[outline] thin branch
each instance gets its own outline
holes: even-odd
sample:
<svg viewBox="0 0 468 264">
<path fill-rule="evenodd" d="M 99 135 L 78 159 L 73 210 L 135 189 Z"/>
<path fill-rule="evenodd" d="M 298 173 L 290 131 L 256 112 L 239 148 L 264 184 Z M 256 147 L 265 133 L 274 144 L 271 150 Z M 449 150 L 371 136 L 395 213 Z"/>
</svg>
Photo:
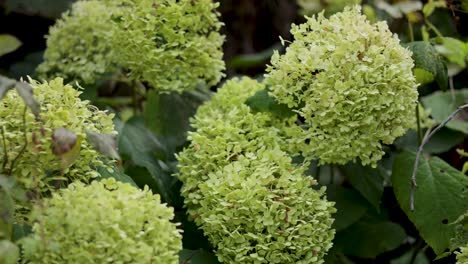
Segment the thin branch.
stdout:
<svg viewBox="0 0 468 264">
<path fill-rule="evenodd" d="M 4 126 L 1 127 L 1 132 L 3 144 L 4 156 L 2 167 L 2 173 L 5 172 L 7 163 L 8 163 L 8 154 L 6 145 L 5 130 Z"/>
<path fill-rule="evenodd" d="M 26 104 L 24 109 L 23 116 L 23 128 L 24 138 L 25 142 L 23 146 L 11 163 L 9 173 L 7 174 L 11 175 L 15 164 L 16 162 L 26 150 L 28 144 L 27 135 L 26 115 L 28 108 Z"/>
<path fill-rule="evenodd" d="M 417 128 L 418 144 L 421 145 L 422 141 L 422 136 L 421 123 L 420 119 L 419 102 L 416 106 L 416 118 Z"/>
<path fill-rule="evenodd" d="M 422 153 L 424 147 L 433 135 L 437 132 L 456 116 L 459 112 L 467 108 L 468 108 L 468 104 L 464 104 L 466 105 L 459 106 L 456 111 L 452 112 L 447 118 L 434 129 L 429 128 L 426 132 L 426 133 L 419 147 L 413 169 L 411 180 L 410 204 L 410 210 L 414 212 L 414 195 L 415 189 L 417 186 L 416 179 L 417 169 L 419 164 L 419 160 Z"/>
</svg>

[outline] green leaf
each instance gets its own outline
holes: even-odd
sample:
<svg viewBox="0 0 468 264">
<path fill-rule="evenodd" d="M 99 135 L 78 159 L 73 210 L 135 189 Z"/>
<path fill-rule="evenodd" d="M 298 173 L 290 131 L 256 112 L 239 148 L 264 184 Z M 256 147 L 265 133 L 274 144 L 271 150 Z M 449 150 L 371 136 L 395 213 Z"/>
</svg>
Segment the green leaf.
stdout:
<svg viewBox="0 0 468 264">
<path fill-rule="evenodd" d="M 446 4 L 444 0 L 434 0 L 436 1 L 430 0 L 429 2 L 424 5 L 423 9 L 423 13 L 425 17 L 429 17 L 434 11 L 436 8 L 441 7 L 446 7 Z"/>
<path fill-rule="evenodd" d="M 277 103 L 275 99 L 268 94 L 268 89 L 263 90 L 259 91 L 254 95 L 246 100 L 245 104 L 246 104 L 255 112 L 269 112 L 276 116 L 280 118 L 285 118 L 290 117 L 295 115 L 295 113 L 285 105 Z"/>
<path fill-rule="evenodd" d="M 120 157 L 117 151 L 117 144 L 115 135 L 109 134 L 105 134 L 94 132 L 95 131 L 86 130 L 86 139 L 91 146 L 100 153 L 109 157 L 116 159 L 120 159 Z"/>
<path fill-rule="evenodd" d="M 0 240 L 0 263 L 5 264 L 14 264 L 18 263 L 20 253 L 19 255 L 19 249 L 15 244 L 10 241 L 6 240 Z"/>
<path fill-rule="evenodd" d="M 337 213 L 334 215 L 335 221 L 333 227 L 338 231 L 342 230 L 348 227 L 359 220 L 368 210 L 370 208 L 366 200 L 361 197 L 357 191 L 334 185 L 332 185 L 327 187 L 327 195 L 328 199 L 335 202 L 335 208 L 337 209 Z"/>
<path fill-rule="evenodd" d="M 13 227 L 13 234 L 12 238 L 13 241 L 17 241 L 25 237 L 26 237 L 32 233 L 32 229 L 31 226 L 24 224 L 14 224 Z"/>
<path fill-rule="evenodd" d="M 460 67 L 465 68 L 466 66 L 466 59 L 468 55 L 468 44 L 460 40 L 453 38 L 447 37 L 442 38 L 438 38 L 442 45 L 435 45 L 436 50 L 444 56 L 451 62 L 458 64 Z"/>
<path fill-rule="evenodd" d="M 431 110 L 431 115 L 437 122 L 441 123 L 453 112 L 460 106 L 464 104 L 468 99 L 468 90 L 466 87 L 465 89 L 455 90 L 453 93 L 449 91 L 445 92 L 438 91 L 431 94 L 420 99 L 424 106 L 424 107 Z M 460 114 L 445 125 L 450 129 L 462 132 L 468 135 L 468 122 L 464 121 Z"/>
<path fill-rule="evenodd" d="M 32 16 L 38 15 L 42 17 L 49 18 L 58 18 L 62 13 L 68 9 L 74 0 L 4 0 L 6 9 L 16 12 Z"/>
<path fill-rule="evenodd" d="M 137 185 L 130 176 L 129 176 L 123 171 L 119 168 L 115 166 L 113 166 L 110 172 L 108 168 L 100 167 L 96 170 L 100 173 L 102 179 L 111 178 L 113 178 L 119 181 L 124 183 L 128 183 L 135 187 L 139 187 Z"/>
<path fill-rule="evenodd" d="M 430 153 L 439 154 L 444 153 L 450 150 L 464 141 L 465 137 L 463 133 L 444 127 L 440 129 L 437 133 L 433 135 L 429 141 L 424 147 L 424 153 Z M 401 149 L 405 149 L 414 151 L 418 151 L 418 139 L 417 134 L 415 130 L 408 130 L 405 135 L 399 138 L 395 142 L 396 146 Z"/>
<path fill-rule="evenodd" d="M 362 196 L 379 211 L 380 209 L 380 203 L 384 188 L 384 182 L 385 178 L 381 167 L 374 169 L 368 166 L 365 167 L 354 163 L 350 163 L 340 167 L 346 178 L 355 189 L 359 191 Z"/>
<path fill-rule="evenodd" d="M 152 91 L 148 94 L 147 101 L 144 108 L 144 119 L 146 127 L 150 129 L 164 144 L 169 152 L 175 152 L 176 147 L 180 146 L 186 142 L 187 132 L 190 128 L 189 118 L 195 114 L 197 108 L 205 101 L 209 99 L 208 91 L 203 89 L 198 89 L 201 91 L 192 91 L 181 94 L 171 93 L 172 94 L 160 93 L 157 91 Z"/>
<path fill-rule="evenodd" d="M 9 190 L 6 190 L 2 187 L 0 187 L 0 239 L 4 238 L 9 239 L 11 238 L 13 229 L 14 211 L 15 210 L 14 206 L 14 202 L 8 191 Z"/>
<path fill-rule="evenodd" d="M 124 124 L 122 128 L 119 140 L 119 152 L 124 158 L 128 158 L 132 164 L 145 168 L 149 173 L 150 179 L 154 184 L 150 186 L 154 192 L 159 193 L 164 201 L 169 203 L 173 203 L 181 196 L 174 190 L 178 182 L 176 177 L 171 176 L 171 168 L 160 159 L 165 157 L 165 149 L 159 141 L 144 125 L 144 121 L 138 117 L 134 117 Z M 138 182 L 133 174 L 130 175 L 138 185 Z"/>
<path fill-rule="evenodd" d="M 220 263 L 215 255 L 202 249 L 198 250 L 194 250 L 184 249 L 179 253 L 180 264 L 218 264 Z"/>
<path fill-rule="evenodd" d="M 337 233 L 334 242 L 334 247 L 346 255 L 354 256 L 364 258 L 373 258 L 382 253 L 395 249 L 401 245 L 406 238 L 406 234 L 403 228 L 398 224 L 388 221 L 359 221 L 346 229 Z"/>
<path fill-rule="evenodd" d="M 412 57 L 414 61 L 415 65 L 414 69 L 419 69 L 418 72 L 422 72 L 420 70 L 423 70 L 431 73 L 441 89 L 443 90 L 447 90 L 448 84 L 448 78 L 447 67 L 445 62 L 442 57 L 438 54 L 437 50 L 428 42 L 422 41 L 418 41 L 414 42 L 410 42 L 407 46 L 413 53 Z"/>
<path fill-rule="evenodd" d="M 3 98 L 9 90 L 15 87 L 16 81 L 5 77 L 0 75 L 0 100 L 3 99 Z"/>
<path fill-rule="evenodd" d="M 260 52 L 253 54 L 244 54 L 235 56 L 231 59 L 228 62 L 229 67 L 236 69 L 241 69 L 250 68 L 258 66 L 263 66 L 270 59 L 276 49 L 277 50 L 282 49 L 283 47 L 280 42 L 271 47 Z"/>
<path fill-rule="evenodd" d="M 33 89 L 30 84 L 22 81 L 16 83 L 16 89 L 18 93 L 25 103 L 31 110 L 33 114 L 37 117 L 39 116 L 40 109 L 40 105 L 34 97 L 33 94 Z"/>
<path fill-rule="evenodd" d="M 0 34 L 0 57 L 4 55 L 12 52 L 19 48 L 22 44 L 17 38 L 11 35 L 7 34 Z"/>
<path fill-rule="evenodd" d="M 59 157 L 61 160 L 61 165 L 62 171 L 72 165 L 79 156 L 81 145 L 82 138 L 78 136 L 74 133 L 65 128 L 58 128 L 53 131 L 52 138 L 52 153 Z"/>
<path fill-rule="evenodd" d="M 417 173 L 417 182 L 418 186 L 415 191 L 414 211 L 410 211 L 410 182 L 414 163 L 416 155 L 414 152 L 406 151 L 396 156 L 393 166 L 392 181 L 394 192 L 400 206 L 418 230 L 421 236 L 434 250 L 436 254 L 442 253 L 445 249 L 449 248 L 450 240 L 454 235 L 454 228 L 448 224 L 453 222 L 468 209 L 468 200 L 467 196 L 468 178 L 459 171 L 455 169 L 445 162 L 437 157 L 433 157 L 429 159 L 421 157 Z"/>
<path fill-rule="evenodd" d="M 410 251 L 408 251 L 404 254 L 397 258 L 390 261 L 390 264 L 406 264 L 410 263 L 417 264 L 430 264 L 430 262 L 429 260 L 424 253 L 425 252 L 418 252 L 416 257 L 414 260 L 414 262 L 411 262 L 411 260 L 415 252 L 412 250 Z"/>
<path fill-rule="evenodd" d="M 420 68 L 414 68 L 413 71 L 414 74 L 417 82 L 422 85 L 426 84 L 431 83 L 434 81 L 434 75 L 430 72 Z"/>
</svg>

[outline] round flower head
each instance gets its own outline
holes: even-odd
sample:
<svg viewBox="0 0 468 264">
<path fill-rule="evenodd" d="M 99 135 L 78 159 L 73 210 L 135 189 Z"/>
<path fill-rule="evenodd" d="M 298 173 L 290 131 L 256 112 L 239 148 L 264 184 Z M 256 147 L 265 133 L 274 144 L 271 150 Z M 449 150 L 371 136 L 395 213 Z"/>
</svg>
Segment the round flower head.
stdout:
<svg viewBox="0 0 468 264">
<path fill-rule="evenodd" d="M 173 210 L 160 203 L 160 197 L 151 193 L 146 186 L 143 191 L 128 184 L 118 182 L 111 178 L 100 182 L 96 181 L 87 186 L 79 182 L 71 184 L 68 188 L 53 194 L 52 198 L 44 200 L 42 205 L 35 208 L 32 215 L 35 222 L 33 226 L 33 234 L 22 241 L 25 260 L 29 263 L 154 263 L 178 263 L 178 253 L 182 248 L 181 234 L 177 229 L 177 224 L 169 222 L 174 218 Z"/>
<path fill-rule="evenodd" d="M 79 1 L 73 5 L 71 14 L 66 14 L 51 30 L 45 55 L 45 62 L 38 68 L 45 73 L 63 72 L 69 77 L 75 77 L 86 82 L 94 82 L 99 75 L 108 72 L 116 72 L 117 68 L 131 80 L 144 82 L 159 90 L 180 92 L 193 89 L 200 84 L 211 86 L 217 84 L 223 75 L 224 66 L 221 50 L 224 38 L 218 31 L 222 25 L 215 10 L 218 5 L 209 0 L 194 1 L 190 0 L 175 1 L 169 0 L 98 0 L 94 1 Z"/>
<path fill-rule="evenodd" d="M 62 79 L 58 78 L 48 82 L 40 83 L 33 80 L 30 81 L 34 96 L 40 105 L 39 119 L 37 119 L 25 105 L 22 99 L 15 90 L 10 90 L 0 102 L 0 126 L 2 130 L 2 142 L 0 146 L 1 153 L 7 152 L 7 157 L 5 161 L 6 171 L 11 173 L 27 190 L 34 190 L 34 192 L 45 192 L 56 186 L 52 182 L 68 183 L 75 180 L 87 181 L 99 175 L 93 170 L 99 166 L 104 166 L 101 155 L 86 142 L 86 130 L 109 134 L 116 134 L 112 120 L 113 116 L 92 106 L 86 101 L 82 101 L 79 97 L 80 92 L 69 85 L 64 85 Z M 55 130 L 60 128 L 65 128 L 77 135 L 76 144 L 80 144 L 79 152 L 73 161 L 64 168 L 61 158 L 53 153 L 52 147 L 53 143 L 52 136 Z"/>
<path fill-rule="evenodd" d="M 464 264 L 468 263 L 468 245 L 465 246 L 460 248 L 460 251 L 455 253 L 456 254 L 457 264 Z"/>
<path fill-rule="evenodd" d="M 113 49 L 110 39 L 113 33 L 113 25 L 110 23 L 113 7 L 107 6 L 100 1 L 79 1 L 74 3 L 70 12 L 65 13 L 50 30 L 47 39 L 47 48 L 44 54 L 44 62 L 38 67 L 37 71 L 45 77 L 59 75 L 68 80 L 76 80 L 86 83 L 93 83 L 104 74 L 115 72 L 117 69 L 113 59 Z"/>
<path fill-rule="evenodd" d="M 210 102 L 200 107 L 191 125 L 198 130 L 190 134 L 191 145 L 178 155 L 179 163 L 179 178 L 184 183 L 182 191 L 189 214 L 202 229 L 215 248 L 219 261 L 227 263 L 323 263 L 323 257 L 331 247 L 334 234 L 331 215 L 335 210 L 332 203 L 323 198 L 324 188 L 318 191 L 311 188 L 317 182 L 303 174 L 306 166 L 294 165 L 288 153 L 282 150 L 286 148 L 281 129 L 274 127 L 279 123 L 266 113 L 252 113 L 249 107 L 244 104 L 245 100 L 265 87 L 254 80 L 245 79 L 228 81 L 214 96 Z"/>
<path fill-rule="evenodd" d="M 297 4 L 298 4 L 300 9 L 300 13 L 304 15 L 311 16 L 325 10 L 326 17 L 333 14 L 342 11 L 346 6 L 360 4 L 362 0 L 324 0 L 326 1 L 320 0 L 297 0 Z"/>
<path fill-rule="evenodd" d="M 360 12 L 360 6 L 355 6 L 326 19 L 322 13 L 299 26 L 294 25 L 291 31 L 295 39 L 284 55 L 274 54 L 266 76 L 266 81 L 271 87 L 271 94 L 279 102 L 287 105 L 295 110 L 303 121 L 303 132 L 292 136 L 303 139 L 303 153 L 305 157 L 319 159 L 321 163 L 335 163 L 342 164 L 359 158 L 364 165 L 369 164 L 374 165 L 383 155 L 382 144 L 391 144 L 395 138 L 403 135 L 414 123 L 414 113 L 418 97 L 417 86 L 412 71 L 413 64 L 410 51 L 400 46 L 398 38 L 390 32 L 385 22 L 370 24 Z"/>
</svg>

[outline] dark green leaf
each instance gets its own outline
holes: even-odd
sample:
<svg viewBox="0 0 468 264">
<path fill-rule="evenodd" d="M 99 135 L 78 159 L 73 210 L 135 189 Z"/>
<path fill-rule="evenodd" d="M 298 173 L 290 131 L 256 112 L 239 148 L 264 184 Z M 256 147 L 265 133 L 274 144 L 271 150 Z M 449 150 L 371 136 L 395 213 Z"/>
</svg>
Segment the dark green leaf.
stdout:
<svg viewBox="0 0 468 264">
<path fill-rule="evenodd" d="M 429 153 L 433 153 L 438 154 L 446 152 L 463 142 L 465 137 L 463 133 L 452 130 L 444 127 L 435 134 L 431 138 L 428 143 L 424 147 L 424 152 Z M 406 149 L 414 151 L 418 151 L 418 143 L 417 134 L 415 130 L 408 130 L 406 134 L 395 141 L 396 146 L 401 149 Z"/>
<path fill-rule="evenodd" d="M 377 222 L 373 221 L 369 222 L 364 221 L 360 221 L 340 232 L 338 232 L 335 238 L 334 243 L 335 248 L 346 255 L 354 256 L 364 258 L 373 258 L 382 253 L 395 249 L 401 245 L 406 238 L 406 234 L 403 228 L 399 225 L 389 221 L 383 221 Z"/>
<path fill-rule="evenodd" d="M 431 110 L 431 114 L 434 119 L 439 123 L 443 121 L 453 112 L 460 106 L 466 103 L 468 99 L 468 89 L 464 89 L 453 91 L 453 95 L 451 91 L 444 92 L 438 91 L 430 95 L 426 96 L 421 99 L 425 107 L 426 108 Z M 459 114 L 446 125 L 448 128 L 468 134 L 468 122 L 464 121 L 461 114 Z"/>
<path fill-rule="evenodd" d="M 0 34 L 0 57 L 4 55 L 12 52 L 19 48 L 22 44 L 17 38 L 11 35 L 7 34 Z"/>
<path fill-rule="evenodd" d="M 253 111 L 258 112 L 269 112 L 276 116 L 281 118 L 285 118 L 290 117 L 295 115 L 295 113 L 285 105 L 277 103 L 274 98 L 269 95 L 267 89 L 259 91 L 254 95 L 246 100 L 245 104 L 247 104 Z"/>
<path fill-rule="evenodd" d="M 3 98 L 9 90 L 15 87 L 16 81 L 2 76 L 0 76 L 0 100 L 3 99 Z"/>
<path fill-rule="evenodd" d="M 332 185 L 327 187 L 327 195 L 328 199 L 335 202 L 335 208 L 337 209 L 337 213 L 334 216 L 335 220 L 334 224 L 334 228 L 339 231 L 348 227 L 359 220 L 366 212 L 370 207 L 367 201 L 360 196 L 359 193 L 352 189 L 349 189 L 334 185 Z"/>
<path fill-rule="evenodd" d="M 178 182 L 176 177 L 171 176 L 170 167 L 159 158 L 165 157 L 165 149 L 156 137 L 145 127 L 142 119 L 138 117 L 134 117 L 124 124 L 119 139 L 119 148 L 120 154 L 124 157 L 128 157 L 132 164 L 145 168 L 151 176 L 151 180 L 155 184 L 151 186 L 154 192 L 159 193 L 164 201 L 169 203 L 173 203 L 175 199 L 178 199 L 179 195 L 174 189 Z M 130 175 L 141 188 L 134 175 L 130 174 Z"/>
<path fill-rule="evenodd" d="M 390 264 L 406 264 L 410 263 L 417 264 L 428 264 L 430 263 L 429 259 L 425 256 L 424 252 L 418 252 L 416 257 L 414 260 L 414 262 L 411 262 L 411 260 L 415 252 L 412 250 L 407 252 L 401 256 L 395 259 L 391 260 Z"/>
<path fill-rule="evenodd" d="M 438 54 L 436 49 L 428 42 L 422 41 L 418 41 L 414 42 L 410 42 L 407 46 L 413 53 L 412 57 L 414 61 L 415 65 L 414 69 L 421 69 L 431 73 L 441 89 L 443 90 L 447 90 L 448 84 L 448 78 L 447 67 L 445 62 L 442 57 Z"/>
<path fill-rule="evenodd" d="M 39 104 L 36 100 L 33 95 L 33 89 L 30 84 L 22 81 L 16 83 L 16 89 L 18 93 L 25 103 L 31 110 L 33 114 L 37 117 L 39 116 L 40 109 L 40 105 Z"/>
<path fill-rule="evenodd" d="M 208 91 L 201 89 L 197 91 L 186 92 L 182 95 L 174 93 L 170 94 L 160 93 L 156 91 L 151 91 L 148 96 L 144 109 L 144 119 L 146 127 L 150 129 L 163 143 L 169 152 L 175 152 L 176 147 L 180 146 L 186 142 L 187 132 L 190 128 L 189 118 L 195 114 L 196 110 L 204 101 L 209 99 Z"/>
<path fill-rule="evenodd" d="M 392 181 L 395 195 L 400 205 L 403 210 L 419 231 L 422 237 L 434 250 L 438 254 L 442 253 L 445 249 L 449 248 L 450 240 L 454 235 L 454 231 L 453 226 L 447 225 L 453 222 L 468 209 L 468 200 L 467 196 L 468 178 L 459 171 L 455 169 L 445 162 L 437 157 L 429 159 L 421 157 L 417 174 L 417 182 L 418 186 L 415 192 L 414 211 L 410 211 L 410 181 L 416 155 L 414 152 L 404 151 L 395 158 L 393 166 Z"/>
<path fill-rule="evenodd" d="M 47 18 L 58 18 L 65 11 L 69 8 L 71 4 L 74 0 L 5 0 L 5 6 L 7 10 L 11 10 L 15 12 L 24 14 L 29 15 L 36 15 L 41 16 Z"/>
<path fill-rule="evenodd" d="M 352 163 L 344 166 L 340 167 L 347 179 L 354 188 L 359 191 L 362 196 L 378 210 L 380 210 L 380 203 L 383 192 L 384 186 L 384 182 L 385 178 L 381 168 L 379 167 L 375 169 L 370 167 L 366 167 Z"/>
<path fill-rule="evenodd" d="M 15 244 L 8 240 L 0 240 L 0 263 L 5 264 L 17 264 L 19 259 L 19 249 Z"/>
<path fill-rule="evenodd" d="M 202 249 L 198 250 L 194 250 L 184 249 L 179 253 L 180 264 L 218 264 L 220 263 L 215 255 Z"/>
<path fill-rule="evenodd" d="M 246 54 L 238 55 L 234 57 L 228 61 L 228 65 L 232 68 L 237 69 L 249 68 L 257 66 L 261 66 L 265 64 L 265 62 L 269 61 L 269 60 L 273 54 L 274 50 L 282 49 L 282 47 L 281 43 L 278 43 L 267 49 L 257 53 L 253 54 Z"/>
<path fill-rule="evenodd" d="M 87 139 L 86 137 L 86 139 L 91 146 L 100 153 L 115 159 L 120 159 L 120 157 L 117 151 L 117 144 L 115 135 L 109 134 L 105 134 L 94 132 L 95 131 L 86 130 Z"/>
<path fill-rule="evenodd" d="M 133 186 L 138 187 L 131 177 L 126 174 L 121 169 L 116 167 L 117 166 L 113 166 L 110 172 L 108 168 L 100 167 L 98 168 L 98 172 L 99 172 L 102 178 L 113 178 L 119 181 L 124 183 L 128 183 L 132 185 Z"/>
<path fill-rule="evenodd" d="M 21 239 L 22 238 L 26 237 L 32 233 L 32 229 L 31 226 L 24 224 L 14 224 L 13 227 L 13 241 L 17 241 Z"/>
</svg>

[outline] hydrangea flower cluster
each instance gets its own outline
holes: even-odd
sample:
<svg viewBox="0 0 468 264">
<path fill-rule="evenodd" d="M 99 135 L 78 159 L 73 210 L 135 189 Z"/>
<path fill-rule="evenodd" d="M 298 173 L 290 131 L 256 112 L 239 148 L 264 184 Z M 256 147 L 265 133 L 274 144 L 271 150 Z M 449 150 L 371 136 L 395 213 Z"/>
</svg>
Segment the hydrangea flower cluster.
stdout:
<svg viewBox="0 0 468 264">
<path fill-rule="evenodd" d="M 49 191 L 51 181 L 61 180 L 67 182 L 78 180 L 87 181 L 98 176 L 98 173 L 94 171 L 97 166 L 104 166 L 101 155 L 86 142 L 86 130 L 102 133 L 116 134 L 112 119 L 113 115 L 100 110 L 79 98 L 80 92 L 69 85 L 64 85 L 62 78 L 57 78 L 49 82 L 40 83 L 34 80 L 30 80 L 34 96 L 40 105 L 40 116 L 38 121 L 25 105 L 22 99 L 15 90 L 10 90 L 0 102 L 0 126 L 2 130 L 0 149 L 1 153 L 7 152 L 7 169 L 27 190 L 42 191 Z M 68 168 L 62 168 L 60 158 L 52 153 L 52 133 L 59 128 L 65 128 L 74 133 L 81 139 L 79 155 Z M 16 162 L 12 168 L 8 167 L 15 158 Z M 25 131 L 27 139 L 25 143 Z M 26 143 L 26 148 L 22 151 Z"/>
<path fill-rule="evenodd" d="M 304 15 L 311 16 L 325 10 L 326 17 L 333 14 L 342 11 L 347 6 L 352 5 L 361 4 L 361 0 L 304 0 L 297 0 L 297 3 L 300 9 L 300 13 Z"/>
<path fill-rule="evenodd" d="M 173 1 L 167 0 L 93 0 L 76 2 L 73 6 L 71 13 L 67 13 L 51 30 L 48 39 L 44 62 L 38 70 L 49 75 L 59 71 L 68 77 L 92 83 L 102 74 L 108 72 L 115 72 L 118 68 L 128 75 L 129 79 L 142 81 L 161 91 L 181 91 L 193 89 L 199 84 L 216 85 L 223 76 L 224 65 L 221 48 L 224 38 L 218 31 L 223 24 L 218 20 L 219 15 L 215 10 L 218 5 L 209 0 L 194 1 L 190 0 Z"/>
<path fill-rule="evenodd" d="M 331 214 L 335 212 L 332 202 L 328 202 L 324 197 L 324 189 L 315 190 L 310 187 L 317 184 L 315 180 L 304 175 L 306 164 L 300 165 L 293 164 L 289 153 L 283 150 L 285 146 L 281 129 L 275 127 L 279 123 L 266 113 L 252 113 L 250 108 L 244 104 L 245 100 L 265 87 L 255 80 L 244 78 L 229 81 L 216 93 L 210 102 L 200 107 L 192 122 L 192 126 L 198 130 L 189 134 L 191 145 L 178 155 L 179 179 L 184 183 L 182 191 L 189 214 L 201 228 L 214 246 L 219 260 L 226 263 L 323 263 L 323 257 L 331 247 L 334 231 L 331 227 L 333 220 Z"/>
<path fill-rule="evenodd" d="M 110 178 L 100 181 L 94 181 L 87 186 L 79 182 L 71 184 L 67 189 L 62 189 L 53 194 L 53 198 L 45 199 L 42 205 L 35 208 L 32 215 L 35 222 L 33 226 L 33 234 L 22 241 L 25 260 L 29 263 L 156 263 L 178 264 L 178 253 L 182 248 L 181 236 L 176 224 L 170 222 L 174 216 L 173 209 L 161 204 L 159 195 L 153 195 L 147 188 L 140 190 L 128 184 L 115 181 L 115 179 Z"/>
<path fill-rule="evenodd" d="M 454 253 L 456 254 L 457 264 L 461 264 L 468 263 L 468 245 L 464 247 L 461 247 L 459 252 Z"/>
<path fill-rule="evenodd" d="M 390 32 L 385 21 L 372 24 L 361 14 L 359 6 L 345 8 L 344 12 L 338 13 L 327 19 L 323 13 L 298 26 L 294 24 L 291 31 L 295 39 L 287 49 L 285 55 L 274 54 L 266 76 L 266 83 L 271 86 L 271 94 L 277 101 L 295 109 L 303 121 L 304 133 L 291 136 L 303 139 L 303 156 L 319 159 L 321 164 L 328 163 L 342 164 L 359 158 L 363 165 L 370 164 L 374 166 L 383 155 L 382 144 L 390 144 L 414 124 L 414 114 L 418 95 L 416 82 L 412 72 L 413 64 L 410 51 L 400 46 L 398 38 Z"/>
</svg>

